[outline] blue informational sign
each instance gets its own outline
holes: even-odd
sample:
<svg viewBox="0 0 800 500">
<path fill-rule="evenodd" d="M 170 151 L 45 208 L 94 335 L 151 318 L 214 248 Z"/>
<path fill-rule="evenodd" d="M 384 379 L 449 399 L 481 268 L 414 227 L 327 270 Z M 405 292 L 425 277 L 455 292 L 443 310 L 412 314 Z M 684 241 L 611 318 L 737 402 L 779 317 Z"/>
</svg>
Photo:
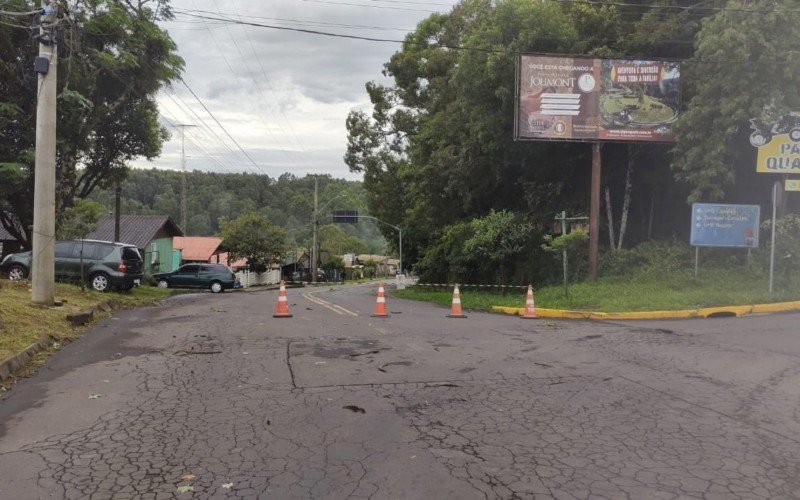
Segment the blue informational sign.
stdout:
<svg viewBox="0 0 800 500">
<path fill-rule="evenodd" d="M 692 220 L 690 242 L 691 246 L 728 247 L 755 248 L 759 246 L 759 231 L 760 205 L 713 204 L 694 203 L 692 207 Z"/>
</svg>

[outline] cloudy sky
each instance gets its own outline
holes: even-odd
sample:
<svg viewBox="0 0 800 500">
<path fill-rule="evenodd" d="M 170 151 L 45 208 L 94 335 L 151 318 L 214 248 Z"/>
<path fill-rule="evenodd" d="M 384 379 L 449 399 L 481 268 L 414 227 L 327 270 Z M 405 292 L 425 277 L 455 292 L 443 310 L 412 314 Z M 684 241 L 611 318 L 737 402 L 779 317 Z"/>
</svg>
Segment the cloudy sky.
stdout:
<svg viewBox="0 0 800 500">
<path fill-rule="evenodd" d="M 162 156 L 152 162 L 136 161 L 134 167 L 180 169 L 180 132 L 174 125 L 193 125 L 185 128 L 187 168 L 207 171 L 264 173 L 274 178 L 287 171 L 300 177 L 308 173 L 328 174 L 339 178 L 358 179 L 359 175 L 351 174 L 342 159 L 346 148 L 345 118 L 352 109 L 370 109 L 364 85 L 369 80 L 381 81 L 383 65 L 401 44 L 356 40 L 271 28 L 240 25 L 236 20 L 265 25 L 385 39 L 400 40 L 424 18 L 437 11 L 448 12 L 456 0 L 275 0 L 268 2 L 237 0 L 172 0 L 176 19 L 162 24 L 177 44 L 186 64 L 184 78 L 191 91 L 179 81 L 159 96 L 162 122 L 172 129 L 173 138 L 164 145 Z"/>
</svg>

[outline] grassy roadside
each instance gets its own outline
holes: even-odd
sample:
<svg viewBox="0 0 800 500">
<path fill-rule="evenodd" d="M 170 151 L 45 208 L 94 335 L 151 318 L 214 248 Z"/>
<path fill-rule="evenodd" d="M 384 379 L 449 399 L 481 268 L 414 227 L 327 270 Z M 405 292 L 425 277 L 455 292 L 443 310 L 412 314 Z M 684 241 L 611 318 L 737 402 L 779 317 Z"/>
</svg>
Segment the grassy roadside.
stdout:
<svg viewBox="0 0 800 500">
<path fill-rule="evenodd" d="M 569 286 L 569 298 L 565 298 L 563 286 L 546 286 L 535 290 L 536 306 L 540 308 L 565 309 L 586 311 L 625 312 L 692 309 L 702 307 L 757 304 L 800 300 L 800 286 L 792 286 L 793 291 L 787 291 L 776 285 L 776 293 L 768 294 L 767 282 L 761 277 L 739 272 L 716 270 L 706 270 L 696 281 L 690 271 L 670 275 L 665 277 L 603 278 L 594 283 L 580 283 Z M 468 309 L 489 310 L 494 306 L 524 307 L 525 289 L 508 289 L 506 296 L 484 289 L 461 286 L 461 305 Z M 450 305 L 452 298 L 452 289 L 435 289 L 424 287 L 410 287 L 404 290 L 398 290 L 392 293 L 398 297 Z"/>
<path fill-rule="evenodd" d="M 126 293 L 102 293 L 91 291 L 82 292 L 78 286 L 69 284 L 57 283 L 55 291 L 56 300 L 64 302 L 61 307 L 46 308 L 33 305 L 30 301 L 30 283 L 1 280 L 0 285 L 0 350 L 0 361 L 18 353 L 48 333 L 59 343 L 69 342 L 80 336 L 85 327 L 74 327 L 66 319 L 67 314 L 80 311 L 107 301 L 113 301 L 116 307 L 127 308 L 151 304 L 171 295 L 172 291 L 151 287 L 138 287 Z M 103 316 L 96 313 L 95 318 Z"/>
</svg>

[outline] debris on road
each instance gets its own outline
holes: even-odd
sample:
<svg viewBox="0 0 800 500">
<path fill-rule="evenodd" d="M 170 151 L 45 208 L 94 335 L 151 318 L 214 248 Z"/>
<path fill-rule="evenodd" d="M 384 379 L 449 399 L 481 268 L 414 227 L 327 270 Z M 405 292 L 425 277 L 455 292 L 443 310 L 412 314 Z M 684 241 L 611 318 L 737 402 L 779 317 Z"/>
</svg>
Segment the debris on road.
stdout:
<svg viewBox="0 0 800 500">
<path fill-rule="evenodd" d="M 222 351 L 195 351 L 193 347 L 189 349 L 184 349 L 176 351 L 172 354 L 181 356 L 192 355 L 217 354 L 224 352 Z"/>
<path fill-rule="evenodd" d="M 87 397 L 90 399 L 99 399 L 101 398 L 101 394 L 92 393 Z"/>
<path fill-rule="evenodd" d="M 352 411 L 355 413 L 366 413 L 365 409 L 362 408 L 354 405 L 347 405 L 343 407 L 343 409 L 347 409 Z"/>
<path fill-rule="evenodd" d="M 373 350 L 371 351 L 364 352 L 360 353 L 350 353 L 349 356 L 352 357 L 356 357 L 365 355 L 376 354 L 380 353 L 380 350 Z"/>
<path fill-rule="evenodd" d="M 377 368 L 379 369 L 377 370 L 387 373 L 387 372 L 384 367 L 396 365 L 403 366 L 411 366 L 413 362 L 407 361 L 400 361 L 398 362 L 394 362 L 386 363 Z"/>
<path fill-rule="evenodd" d="M 179 477 L 179 479 L 182 481 L 191 481 L 195 479 L 197 477 L 193 474 L 191 473 L 187 473 Z"/>
<path fill-rule="evenodd" d="M 195 491 L 193 486 L 187 485 L 182 485 L 177 488 L 177 492 L 180 494 L 184 493 L 193 492 Z"/>
</svg>

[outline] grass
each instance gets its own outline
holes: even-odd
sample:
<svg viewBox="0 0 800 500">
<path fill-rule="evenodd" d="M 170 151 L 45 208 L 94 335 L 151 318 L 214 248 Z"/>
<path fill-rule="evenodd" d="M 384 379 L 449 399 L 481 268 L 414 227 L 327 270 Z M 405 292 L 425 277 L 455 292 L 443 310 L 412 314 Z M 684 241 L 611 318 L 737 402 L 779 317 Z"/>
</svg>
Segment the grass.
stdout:
<svg viewBox="0 0 800 500">
<path fill-rule="evenodd" d="M 134 288 L 130 292 L 120 293 L 101 293 L 87 290 L 83 293 L 77 285 L 57 283 L 55 290 L 55 299 L 64 303 L 59 307 L 41 307 L 32 304 L 30 300 L 30 283 L 1 280 L 0 286 L 0 361 L 18 353 L 47 334 L 51 335 L 58 343 L 68 342 L 80 336 L 85 327 L 74 327 L 66 319 L 67 314 L 83 310 L 107 301 L 112 301 L 115 307 L 127 308 L 151 304 L 172 294 L 171 291 L 148 286 Z M 95 312 L 95 318 L 103 316 Z"/>
<path fill-rule="evenodd" d="M 541 308 L 564 309 L 587 311 L 624 312 L 691 309 L 702 307 L 754 304 L 800 300 L 800 287 L 793 287 L 794 291 L 783 291 L 776 285 L 776 293 L 769 294 L 767 280 L 744 273 L 732 271 L 706 270 L 695 280 L 690 272 L 655 278 L 638 277 L 629 279 L 615 278 L 605 278 L 593 283 L 588 282 L 570 285 L 569 298 L 565 297 L 563 285 L 546 286 L 535 290 L 536 307 Z M 507 290 L 507 295 L 461 285 L 461 304 L 465 309 L 490 310 L 492 306 L 524 307 L 526 290 L 516 288 Z M 435 289 L 424 287 L 410 287 L 393 293 L 399 297 L 450 305 L 452 298 L 452 289 Z"/>
</svg>

